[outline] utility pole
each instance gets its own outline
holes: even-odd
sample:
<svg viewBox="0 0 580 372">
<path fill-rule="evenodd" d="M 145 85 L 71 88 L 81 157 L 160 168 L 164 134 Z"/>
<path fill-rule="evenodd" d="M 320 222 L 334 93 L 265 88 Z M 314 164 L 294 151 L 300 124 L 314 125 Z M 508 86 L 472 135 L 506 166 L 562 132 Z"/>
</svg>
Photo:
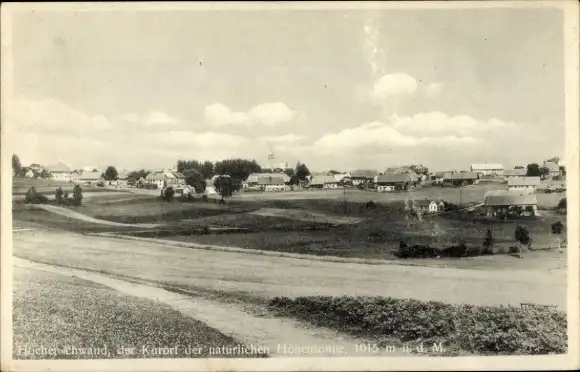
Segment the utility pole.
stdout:
<svg viewBox="0 0 580 372">
<path fill-rule="evenodd" d="M 343 191 L 343 197 L 344 209 L 344 213 L 347 214 L 347 205 L 346 192 L 346 188 L 344 184 L 345 183 L 342 183 Z"/>
</svg>

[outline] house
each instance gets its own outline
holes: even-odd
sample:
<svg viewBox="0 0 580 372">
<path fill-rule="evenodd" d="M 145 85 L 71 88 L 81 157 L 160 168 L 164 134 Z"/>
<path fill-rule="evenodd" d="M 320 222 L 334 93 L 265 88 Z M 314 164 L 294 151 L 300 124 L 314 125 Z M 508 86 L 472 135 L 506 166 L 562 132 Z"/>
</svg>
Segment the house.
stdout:
<svg viewBox="0 0 580 372">
<path fill-rule="evenodd" d="M 376 188 L 378 192 L 387 192 L 404 189 L 411 183 L 411 178 L 406 174 L 386 174 L 382 175 L 375 176 L 374 181 Z"/>
<path fill-rule="evenodd" d="M 412 205 L 415 209 L 416 208 L 423 213 L 436 213 L 444 211 L 444 202 L 439 200 L 432 200 L 424 199 L 426 200 L 421 200 L 413 201 Z"/>
<path fill-rule="evenodd" d="M 191 186 L 184 184 L 178 184 L 174 186 L 174 197 L 180 197 L 190 195 L 195 193 L 195 190 Z"/>
<path fill-rule="evenodd" d="M 504 219 L 508 217 L 524 217 L 529 216 L 531 217 L 538 216 L 537 203 L 537 199 L 535 194 L 525 192 L 504 190 L 495 190 L 493 191 L 489 191 L 485 196 L 484 203 L 488 217 L 495 217 Z"/>
<path fill-rule="evenodd" d="M 445 173 L 443 177 L 443 183 L 452 184 L 450 185 L 459 186 L 477 184 L 478 182 L 478 177 L 477 173 L 473 172 L 455 172 L 451 173 Z"/>
<path fill-rule="evenodd" d="M 351 182 L 351 177 L 350 173 L 339 173 L 333 175 L 335 179 L 338 183 L 344 183 Z"/>
<path fill-rule="evenodd" d="M 84 173 L 80 174 L 76 182 L 80 184 L 86 184 L 91 185 L 96 183 L 103 179 L 102 174 L 101 172 L 82 172 Z"/>
<path fill-rule="evenodd" d="M 551 179 L 562 176 L 561 175 L 561 173 L 559 165 L 554 162 L 544 162 L 544 167 L 548 169 L 550 171 L 549 172 L 546 178 Z"/>
<path fill-rule="evenodd" d="M 482 164 L 471 164 L 471 172 L 477 173 L 478 177 L 485 176 L 499 176 L 503 175 L 504 169 L 503 165 L 499 164 L 491 164 L 486 163 Z"/>
<path fill-rule="evenodd" d="M 437 171 L 439 172 L 434 172 L 429 175 L 428 179 L 434 183 L 437 184 L 442 184 L 444 180 L 446 174 L 449 175 L 450 175 L 457 172 L 454 171 Z"/>
<path fill-rule="evenodd" d="M 540 185 L 540 177 L 514 177 L 508 179 L 508 190 L 513 191 L 526 191 L 532 193 L 536 191 L 536 187 Z"/>
<path fill-rule="evenodd" d="M 286 187 L 283 177 L 275 177 L 269 176 L 267 177 L 259 177 L 257 182 L 257 186 L 263 191 L 285 191 Z"/>
<path fill-rule="evenodd" d="M 33 169 L 29 168 L 27 168 L 25 173 L 25 177 L 30 178 L 35 178 L 37 175 L 38 174 L 34 172 Z"/>
<path fill-rule="evenodd" d="M 282 178 L 284 184 L 290 184 L 290 177 L 285 173 L 281 172 L 273 173 L 251 173 L 248 177 L 244 182 L 242 186 L 244 188 L 253 187 L 257 187 L 259 179 L 262 178 L 274 177 L 275 178 Z"/>
<path fill-rule="evenodd" d="M 336 189 L 340 187 L 339 183 L 334 176 L 328 175 L 314 175 L 309 185 L 309 187 L 314 188 L 325 188 Z"/>
<path fill-rule="evenodd" d="M 409 179 L 412 184 L 416 184 L 417 183 L 421 180 L 419 175 L 409 166 L 404 166 L 400 167 L 391 167 L 386 169 L 384 173 L 385 174 L 404 174 L 409 176 Z"/>
<path fill-rule="evenodd" d="M 42 173 L 42 172 L 44 169 L 44 167 L 39 164 L 35 163 L 31 164 L 30 164 L 28 168 L 32 170 L 34 172 L 38 174 Z"/>
<path fill-rule="evenodd" d="M 59 163 L 52 165 L 47 166 L 46 169 L 51 175 L 51 179 L 58 181 L 66 181 L 66 182 L 78 180 L 79 173 L 71 170 L 68 166 L 60 162 Z"/>
<path fill-rule="evenodd" d="M 150 172 L 145 178 L 146 182 L 150 184 L 156 184 L 159 189 L 163 188 L 165 185 L 165 174 L 162 172 Z"/>
<path fill-rule="evenodd" d="M 358 169 L 360 170 L 355 170 L 351 172 L 350 173 L 350 177 L 352 184 L 356 186 L 373 180 L 374 178 L 378 173 L 377 171 L 372 170 L 368 170 Z"/>
<path fill-rule="evenodd" d="M 514 169 L 504 170 L 503 176 L 504 176 L 506 182 L 509 182 L 510 179 L 525 177 L 527 173 L 526 169 L 522 168 L 517 168 L 519 169 Z"/>
</svg>

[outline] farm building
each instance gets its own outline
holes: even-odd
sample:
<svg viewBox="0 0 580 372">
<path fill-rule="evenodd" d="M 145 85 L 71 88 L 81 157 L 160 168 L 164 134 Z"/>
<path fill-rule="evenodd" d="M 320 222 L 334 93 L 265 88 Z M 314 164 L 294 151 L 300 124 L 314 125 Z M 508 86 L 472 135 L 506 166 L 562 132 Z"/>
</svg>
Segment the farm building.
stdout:
<svg viewBox="0 0 580 372">
<path fill-rule="evenodd" d="M 339 173 L 333 175 L 336 181 L 340 183 L 342 182 L 343 183 L 351 182 L 351 177 L 350 173 Z"/>
<path fill-rule="evenodd" d="M 100 172 L 84 172 L 77 178 L 77 183 L 82 184 L 86 184 L 90 185 L 102 180 L 102 173 Z"/>
<path fill-rule="evenodd" d="M 409 181 L 413 184 L 420 182 L 420 176 L 412 169 L 408 166 L 404 166 L 400 167 L 391 167 L 386 169 L 384 173 L 385 174 L 403 174 L 408 176 L 409 177 Z"/>
<path fill-rule="evenodd" d="M 360 169 L 362 170 L 356 170 L 351 172 L 351 178 L 352 184 L 356 186 L 357 185 L 365 183 L 373 180 L 374 178 L 378 173 L 377 171 L 371 170 L 364 170 Z"/>
<path fill-rule="evenodd" d="M 257 186 L 263 191 L 285 191 L 286 187 L 283 177 L 277 176 L 275 177 L 269 176 L 267 177 L 258 177 Z"/>
<path fill-rule="evenodd" d="M 560 177 L 561 173 L 559 165 L 554 162 L 544 162 L 543 166 L 549 170 L 549 174 L 548 174 L 547 178 L 552 179 L 556 177 Z"/>
<path fill-rule="evenodd" d="M 444 202 L 440 200 L 416 200 L 418 201 L 414 201 L 412 205 L 416 208 L 423 213 L 437 213 L 443 211 L 444 211 Z"/>
<path fill-rule="evenodd" d="M 472 164 L 471 167 L 471 172 L 475 173 L 479 176 L 499 176 L 503 175 L 504 169 L 503 165 L 499 164 L 489 164 L 486 163 L 482 164 Z"/>
<path fill-rule="evenodd" d="M 445 173 L 443 179 L 443 183 L 451 184 L 455 186 L 470 185 L 478 183 L 478 175 L 474 172 L 456 172 L 452 173 Z"/>
<path fill-rule="evenodd" d="M 128 172 L 123 170 L 118 173 L 116 183 L 117 186 L 126 187 L 127 187 L 128 183 Z"/>
<path fill-rule="evenodd" d="M 390 192 L 392 191 L 406 189 L 411 182 L 411 178 L 405 174 L 385 174 L 381 175 L 375 176 L 374 181 L 376 188 L 378 192 Z"/>
<path fill-rule="evenodd" d="M 37 174 L 30 168 L 27 168 L 25 173 L 25 177 L 30 178 L 35 178 Z"/>
<path fill-rule="evenodd" d="M 158 170 L 148 174 L 145 179 L 146 179 L 147 183 L 154 184 L 160 189 L 166 186 L 173 185 L 185 185 L 185 176 L 177 171 L 169 170 Z"/>
<path fill-rule="evenodd" d="M 508 179 L 508 190 L 513 191 L 523 191 L 532 192 L 532 193 L 536 191 L 536 187 L 540 185 L 540 177 L 514 177 Z"/>
<path fill-rule="evenodd" d="M 510 217 L 517 217 L 538 216 L 537 203 L 536 195 L 531 193 L 505 190 L 497 190 L 493 191 L 489 191 L 485 196 L 484 201 L 486 212 L 489 217 L 505 218 Z"/>
<path fill-rule="evenodd" d="M 287 174 L 282 172 L 277 172 L 279 173 L 254 173 L 250 174 L 243 184 L 243 187 L 246 188 L 251 187 L 258 186 L 258 182 L 260 178 L 267 178 L 269 177 L 282 178 L 284 184 L 288 184 L 290 182 L 290 178 Z"/>
<path fill-rule="evenodd" d="M 457 172 L 453 171 L 437 171 L 439 172 L 434 172 L 430 174 L 428 179 L 436 184 L 442 184 L 446 175 L 451 175 Z"/>
<path fill-rule="evenodd" d="M 504 170 L 504 171 L 503 175 L 506 182 L 509 182 L 510 179 L 525 177 L 527 173 L 526 169 L 521 168 L 519 169 L 514 169 Z"/>
<path fill-rule="evenodd" d="M 312 178 L 312 179 L 309 185 L 309 187 L 314 188 L 324 188 L 335 189 L 340 187 L 340 183 L 338 182 L 334 176 L 326 175 L 317 175 Z"/>
<path fill-rule="evenodd" d="M 72 171 L 68 166 L 62 163 L 56 163 L 58 164 L 47 166 L 46 170 L 50 173 L 53 180 L 62 181 L 76 181 L 79 175 L 77 171 Z"/>
</svg>

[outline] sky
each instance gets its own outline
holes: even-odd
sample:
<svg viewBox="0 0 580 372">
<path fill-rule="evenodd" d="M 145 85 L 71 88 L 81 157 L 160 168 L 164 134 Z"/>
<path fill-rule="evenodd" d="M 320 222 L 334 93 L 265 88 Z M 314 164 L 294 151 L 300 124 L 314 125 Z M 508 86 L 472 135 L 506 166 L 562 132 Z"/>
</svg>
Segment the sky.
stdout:
<svg viewBox="0 0 580 372">
<path fill-rule="evenodd" d="M 421 163 L 433 170 L 468 169 L 471 163 L 503 163 L 507 168 L 565 154 L 563 12 L 555 9 L 412 9 L 373 10 L 153 11 L 95 11 L 87 12 L 39 11 L 18 13 L 13 19 L 13 93 L 8 116 L 14 150 L 25 166 L 31 163 L 50 164 L 60 161 L 74 168 L 115 166 L 124 169 L 173 167 L 178 159 L 220 160 L 232 157 L 250 158 L 267 165 L 270 150 L 279 162 L 304 162 L 312 170 L 384 169 L 397 165 Z"/>
</svg>

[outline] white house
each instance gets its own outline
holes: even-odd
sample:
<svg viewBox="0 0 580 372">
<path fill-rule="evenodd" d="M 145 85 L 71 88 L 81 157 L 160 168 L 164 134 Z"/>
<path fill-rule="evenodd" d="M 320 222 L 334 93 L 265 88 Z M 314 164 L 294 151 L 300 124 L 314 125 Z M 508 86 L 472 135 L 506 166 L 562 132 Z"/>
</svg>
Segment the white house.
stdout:
<svg viewBox="0 0 580 372">
<path fill-rule="evenodd" d="M 350 177 L 353 185 L 356 186 L 363 183 L 371 181 L 375 178 L 373 177 L 378 174 L 378 172 L 373 170 L 365 170 L 361 169 L 359 170 L 355 170 L 351 172 L 350 173 L 351 177 Z"/>
<path fill-rule="evenodd" d="M 60 162 L 59 163 L 52 165 L 47 166 L 46 169 L 51 175 L 51 179 L 58 181 L 64 181 L 68 182 L 77 180 L 79 175 L 77 171 L 72 171 L 68 166 Z"/>
<path fill-rule="evenodd" d="M 123 170 L 119 172 L 117 176 L 116 185 L 122 187 L 127 187 L 128 185 L 128 172 L 124 170 Z"/>
<path fill-rule="evenodd" d="M 504 170 L 504 171 L 503 175 L 507 183 L 510 179 L 525 177 L 526 177 L 527 171 L 527 170 L 522 168 L 520 169 L 512 169 Z"/>
<path fill-rule="evenodd" d="M 478 174 L 478 176 L 498 176 L 503 175 L 504 169 L 503 165 L 499 164 L 491 164 L 485 163 L 483 164 L 472 164 L 471 167 L 471 172 L 474 172 Z"/>
<path fill-rule="evenodd" d="M 312 178 L 312 179 L 309 185 L 309 187 L 314 188 L 319 188 L 336 189 L 340 187 L 339 183 L 334 176 L 326 175 L 317 175 Z"/>
<path fill-rule="evenodd" d="M 552 179 L 552 178 L 561 176 L 561 173 L 559 165 L 554 162 L 544 162 L 544 167 L 548 168 L 549 172 L 548 178 Z"/>
<path fill-rule="evenodd" d="M 444 210 L 444 203 L 443 201 L 431 200 L 419 200 L 412 203 L 418 208 L 424 213 L 436 213 L 440 212 Z"/>
<path fill-rule="evenodd" d="M 165 184 L 165 174 L 161 172 L 157 172 L 153 173 L 148 173 L 145 179 L 147 183 L 152 184 L 156 184 L 159 189 L 163 188 Z"/>
<path fill-rule="evenodd" d="M 282 177 L 259 177 L 257 183 L 258 186 L 264 191 L 284 191 L 286 190 L 286 186 Z"/>
<path fill-rule="evenodd" d="M 540 184 L 540 177 L 514 177 L 508 179 L 508 190 L 513 191 L 523 191 L 532 193 L 536 191 L 536 189 Z"/>
<path fill-rule="evenodd" d="M 30 178 L 34 178 L 36 174 L 35 173 L 31 168 L 28 168 L 25 174 L 25 177 Z"/>
<path fill-rule="evenodd" d="M 406 184 L 410 184 L 411 178 L 406 174 L 385 174 L 376 176 L 375 175 L 374 181 L 376 188 L 378 192 L 389 192 L 394 191 L 397 189 L 402 189 Z"/>
<path fill-rule="evenodd" d="M 290 177 L 286 173 L 282 172 L 271 172 L 269 173 L 254 173 L 250 174 L 243 184 L 243 188 L 253 187 L 254 186 L 258 186 L 258 182 L 260 178 L 269 178 L 267 177 L 281 178 L 284 184 L 288 184 L 290 181 Z"/>
</svg>

